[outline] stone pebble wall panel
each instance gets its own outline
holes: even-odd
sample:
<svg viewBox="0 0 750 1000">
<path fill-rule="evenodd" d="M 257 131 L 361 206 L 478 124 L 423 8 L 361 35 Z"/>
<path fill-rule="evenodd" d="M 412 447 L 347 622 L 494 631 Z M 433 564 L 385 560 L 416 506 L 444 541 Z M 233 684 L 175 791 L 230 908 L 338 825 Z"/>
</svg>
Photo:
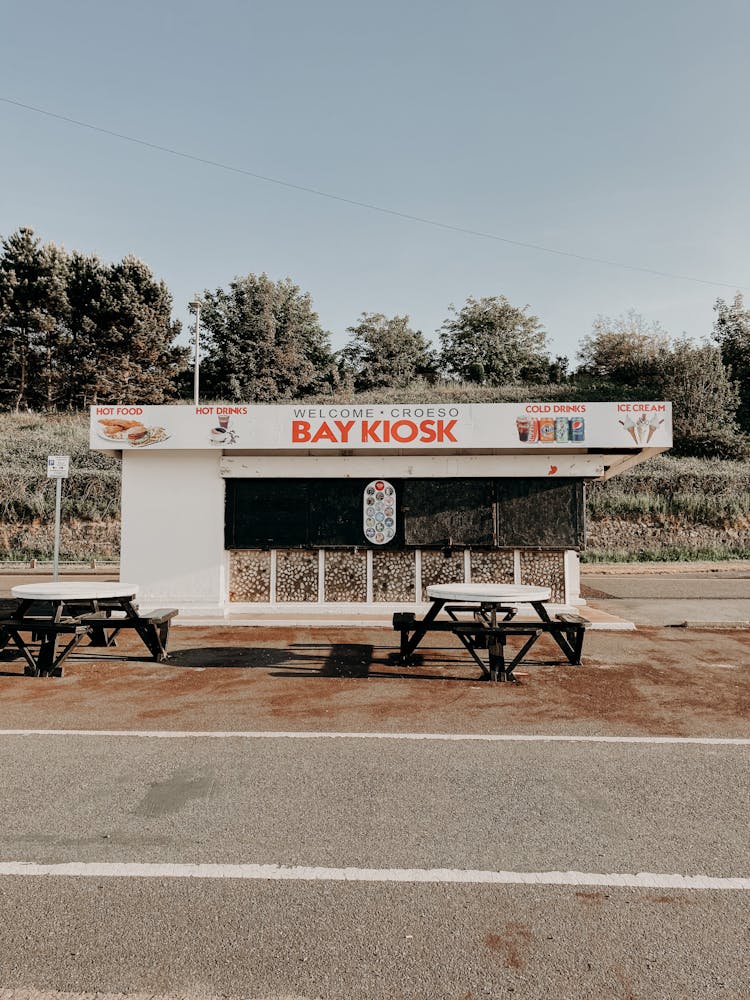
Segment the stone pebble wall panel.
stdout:
<svg viewBox="0 0 750 1000">
<path fill-rule="evenodd" d="M 267 603 L 271 598 L 270 588 L 271 574 L 271 551 L 251 550 L 230 552 L 230 573 L 229 596 L 230 602 Z"/>
<path fill-rule="evenodd" d="M 409 551 L 375 550 L 373 554 L 373 598 L 375 602 L 414 602 L 416 598 L 416 588 L 415 575 L 416 567 L 415 552 Z"/>
<path fill-rule="evenodd" d="M 521 574 L 521 583 L 547 587 L 551 588 L 551 598 L 553 602 L 564 603 L 565 597 L 564 553 L 560 551 L 544 551 L 522 550 L 520 554 Z"/>
<path fill-rule="evenodd" d="M 330 550 L 325 552 L 324 600 L 328 602 L 365 602 L 367 598 L 367 557 L 365 551 L 334 551 Z"/>
<path fill-rule="evenodd" d="M 465 578 L 464 561 L 464 551 L 454 551 L 446 556 L 442 551 L 432 550 L 423 550 L 421 556 L 422 567 L 421 571 L 422 593 L 421 601 L 425 601 L 429 599 L 426 592 L 427 587 L 435 584 L 464 582 Z"/>
<path fill-rule="evenodd" d="M 490 551 L 486 552 L 472 551 L 470 555 L 471 565 L 471 582 L 476 583 L 493 583 L 510 584 L 514 583 L 514 551 Z"/>
<path fill-rule="evenodd" d="M 276 602 L 318 602 L 318 574 L 319 558 L 317 550 L 278 550 L 276 556 Z"/>
<path fill-rule="evenodd" d="M 441 550 L 421 550 L 421 595 L 416 594 L 416 551 L 374 550 L 372 554 L 373 572 L 372 586 L 374 603 L 410 603 L 427 600 L 426 588 L 432 584 L 462 582 L 465 578 L 464 550 L 456 550 L 446 556 Z M 277 603 L 318 602 L 319 550 L 277 550 L 276 555 L 276 599 Z M 367 602 L 367 554 L 365 550 L 325 550 L 324 600 L 328 603 L 344 602 L 363 603 Z M 230 553 L 230 602 L 267 603 L 271 600 L 271 552 L 259 550 L 235 550 Z M 521 583 L 550 587 L 553 601 L 562 603 L 565 599 L 564 555 L 562 551 L 520 550 Z M 474 583 L 514 583 L 514 551 L 470 551 L 471 579 Z"/>
</svg>

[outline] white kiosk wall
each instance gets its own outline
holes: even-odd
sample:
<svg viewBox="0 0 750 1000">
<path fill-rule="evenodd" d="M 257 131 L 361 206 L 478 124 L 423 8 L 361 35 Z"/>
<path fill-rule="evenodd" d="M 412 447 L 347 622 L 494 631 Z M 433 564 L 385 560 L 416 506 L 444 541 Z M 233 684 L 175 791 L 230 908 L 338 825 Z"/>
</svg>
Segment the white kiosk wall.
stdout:
<svg viewBox="0 0 750 1000">
<path fill-rule="evenodd" d="M 187 608 L 223 611 L 226 591 L 223 558 L 224 482 L 219 473 L 220 453 L 203 451 L 161 452 L 157 457 L 146 452 L 125 451 L 122 456 L 122 507 L 121 580 L 138 584 L 140 602 L 147 605 L 165 602 Z"/>
</svg>

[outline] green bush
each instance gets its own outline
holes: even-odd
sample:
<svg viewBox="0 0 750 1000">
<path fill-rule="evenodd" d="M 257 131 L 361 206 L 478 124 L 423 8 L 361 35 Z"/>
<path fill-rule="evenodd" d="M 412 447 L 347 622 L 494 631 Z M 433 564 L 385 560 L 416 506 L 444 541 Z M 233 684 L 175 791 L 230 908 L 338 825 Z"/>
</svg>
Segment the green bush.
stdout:
<svg viewBox="0 0 750 1000">
<path fill-rule="evenodd" d="M 674 444 L 671 453 L 678 457 L 715 458 L 729 460 L 744 460 L 750 457 L 750 439 L 745 434 L 719 430 L 714 432 L 699 435 L 691 434 L 679 435 L 675 433 Z"/>
</svg>

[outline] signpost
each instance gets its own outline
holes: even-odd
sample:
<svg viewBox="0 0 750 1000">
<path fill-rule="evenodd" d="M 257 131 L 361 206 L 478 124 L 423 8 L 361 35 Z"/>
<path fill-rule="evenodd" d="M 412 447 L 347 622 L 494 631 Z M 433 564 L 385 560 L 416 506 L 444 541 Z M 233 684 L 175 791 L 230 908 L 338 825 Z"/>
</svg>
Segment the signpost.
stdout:
<svg viewBox="0 0 750 1000">
<path fill-rule="evenodd" d="M 56 456 L 48 456 L 47 463 L 47 477 L 56 479 L 56 494 L 53 565 L 53 580 L 58 581 L 61 511 L 62 479 L 69 477 L 69 456 L 65 455 Z"/>
</svg>

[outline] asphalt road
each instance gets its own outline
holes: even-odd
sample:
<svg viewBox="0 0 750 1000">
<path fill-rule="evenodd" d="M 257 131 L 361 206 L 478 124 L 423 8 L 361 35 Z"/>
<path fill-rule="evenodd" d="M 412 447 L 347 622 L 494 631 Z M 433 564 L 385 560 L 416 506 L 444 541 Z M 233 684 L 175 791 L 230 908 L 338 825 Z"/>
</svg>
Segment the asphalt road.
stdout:
<svg viewBox="0 0 750 1000">
<path fill-rule="evenodd" d="M 1 876 L 0 881 L 0 983 L 5 987 L 201 996 L 366 998 L 587 997 L 745 997 L 750 969 L 750 892 L 604 886 L 405 884 L 390 880 L 393 869 L 448 869 L 511 872 L 656 873 L 744 878 L 750 877 L 750 795 L 747 782 L 750 745 L 502 742 L 346 739 L 185 738 L 164 740 L 134 736 L 3 735 L 0 740 L 3 763 L 0 856 L 3 862 L 247 863 L 378 869 L 381 881 L 244 880 L 231 878 Z"/>
<path fill-rule="evenodd" d="M 582 578 L 583 592 L 591 606 L 632 621 L 637 625 L 668 626 L 686 622 L 717 623 L 740 623 L 750 627 L 750 570 L 733 569 L 729 563 L 717 573 L 705 573 L 597 574 L 588 570 Z"/>
<path fill-rule="evenodd" d="M 22 677 L 23 664 L 9 652 L 0 666 L 0 991 L 21 990 L 91 994 L 268 1000 L 469 1000 L 500 998 L 600 1000 L 748 1000 L 750 976 L 750 645 L 747 632 L 656 629 L 587 635 L 583 668 L 555 665 L 555 650 L 543 644 L 517 686 L 481 684 L 462 650 L 427 644 L 424 666 L 403 676 L 388 663 L 395 636 L 384 630 L 173 629 L 171 664 L 151 664 L 131 636 L 115 650 L 81 649 L 58 681 Z M 746 580 L 637 578 L 587 577 L 621 612 L 629 600 L 644 609 L 696 600 L 742 611 Z M 241 736 L 249 731 L 311 733 L 304 738 Z M 719 880 L 720 888 L 685 888 L 697 875 Z M 79 865 L 42 875 L 23 864 Z M 259 865 L 285 865 L 283 879 L 257 873 Z M 191 734 L 164 739 L 136 734 L 155 730 Z M 49 734 L 77 727 L 95 735 Z M 96 731 L 117 729 L 137 733 L 120 737 Z M 378 733 L 389 738 L 355 738 L 355 732 Z"/>
</svg>

